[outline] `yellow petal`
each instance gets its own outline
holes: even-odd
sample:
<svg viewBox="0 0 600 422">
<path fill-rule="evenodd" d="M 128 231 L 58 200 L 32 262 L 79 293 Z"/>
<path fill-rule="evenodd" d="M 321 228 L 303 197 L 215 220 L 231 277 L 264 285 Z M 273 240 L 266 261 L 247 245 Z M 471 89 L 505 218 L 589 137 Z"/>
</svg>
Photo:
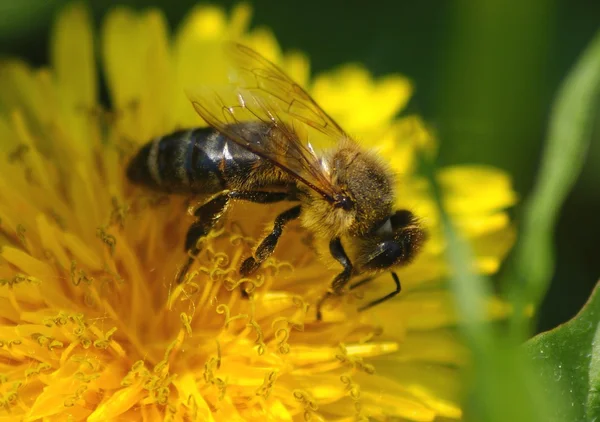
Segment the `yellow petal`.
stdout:
<svg viewBox="0 0 600 422">
<path fill-rule="evenodd" d="M 189 31 L 194 39 L 199 40 L 218 40 L 223 38 L 227 31 L 227 19 L 223 9 L 215 6 L 207 5 L 200 5 L 191 11 L 188 15 L 182 26 L 181 31 L 185 32 Z M 239 29 L 236 24 L 237 31 Z"/>
<path fill-rule="evenodd" d="M 457 370 L 439 365 L 424 365 L 411 363 L 405 364 L 397 362 L 391 356 L 375 360 L 382 372 L 390 376 L 380 380 L 380 386 L 390 393 L 405 391 L 411 394 L 420 402 L 434 411 L 439 416 L 457 419 L 463 415 L 460 407 L 461 389 L 461 378 Z M 371 381 L 362 374 L 356 377 L 365 383 Z M 414 420 L 422 420 L 408 416 L 404 416 Z"/>
<path fill-rule="evenodd" d="M 45 278 L 48 274 L 52 274 L 53 272 L 52 268 L 47 264 L 33 257 L 26 252 L 16 248 L 5 246 L 0 253 L 5 260 L 18 268 L 23 272 L 41 279 Z"/>
<path fill-rule="evenodd" d="M 363 134 L 388 122 L 406 104 L 412 92 L 412 87 L 409 81 L 402 76 L 394 75 L 375 81 L 364 67 L 360 65 L 345 65 L 330 73 L 317 77 L 311 90 L 317 102 L 328 112 L 351 134 Z"/>
<path fill-rule="evenodd" d="M 280 63 L 282 55 L 280 46 L 272 31 L 269 29 L 264 27 L 260 27 L 253 30 L 242 39 L 242 42 L 255 50 L 269 60 L 275 63 Z"/>
<path fill-rule="evenodd" d="M 416 397 L 409 392 L 400 388 L 393 390 L 391 389 L 387 378 L 379 377 L 374 377 L 366 383 L 362 377 L 356 377 L 360 380 L 361 390 L 360 403 L 365 413 L 379 419 L 385 419 L 391 417 L 402 418 L 406 420 L 418 422 L 429 422 L 434 420 L 436 416 L 436 412 Z"/>
<path fill-rule="evenodd" d="M 83 5 L 79 3 L 75 3 L 64 10 L 55 24 L 52 41 L 52 61 L 56 86 L 61 93 L 58 101 L 63 127 L 67 127 L 72 146 L 77 150 L 80 155 L 87 156 L 90 152 L 90 146 L 96 139 L 97 123 L 91 117 L 96 110 L 97 94 L 97 80 L 92 31 L 89 15 Z"/>
<path fill-rule="evenodd" d="M 247 30 L 249 26 L 250 20 L 252 16 L 252 7 L 247 3 L 237 3 L 233 8 L 231 12 L 230 22 L 228 30 L 229 34 L 232 39 L 237 39 L 243 36 L 243 35 Z"/>
<path fill-rule="evenodd" d="M 444 365 L 459 366 L 466 366 L 470 361 L 470 354 L 468 349 L 464 344 L 460 335 L 457 330 L 435 330 L 433 331 L 409 331 L 406 335 L 397 353 L 387 358 L 390 362 L 410 362 L 433 363 Z"/>
<path fill-rule="evenodd" d="M 183 91 L 177 91 L 173 83 L 172 59 L 168 50 L 166 27 L 163 15 L 155 11 L 149 11 L 143 14 L 138 14 L 128 9 L 118 8 L 109 15 L 103 26 L 102 37 L 103 55 L 108 83 L 119 123 L 128 139 L 143 142 L 173 129 L 175 122 L 175 113 L 172 106 L 174 99 L 184 97 Z"/>
<path fill-rule="evenodd" d="M 418 154 L 422 154 L 426 153 L 432 155 L 436 149 L 436 142 L 434 137 L 425 125 L 421 118 L 413 115 L 405 117 L 395 120 L 384 135 L 369 135 L 369 145 L 372 145 L 378 149 L 383 157 L 388 157 L 390 163 L 395 173 L 400 175 L 404 175 L 413 173 Z"/>
<path fill-rule="evenodd" d="M 174 381 L 174 385 L 178 388 L 182 397 L 186 399 L 185 404 L 189 411 L 190 416 L 192 416 L 193 420 L 201 420 L 209 422 L 214 422 L 213 414 L 199 390 L 198 387 L 197 382 L 192 374 L 188 373 L 181 377 L 181 378 Z"/>
<path fill-rule="evenodd" d="M 62 11 L 54 27 L 52 47 L 52 65 L 58 86 L 61 91 L 61 97 L 72 107 L 92 108 L 96 104 L 97 88 L 97 78 L 93 47 L 93 38 L 90 18 L 84 6 L 80 3 L 74 3 Z"/>
<path fill-rule="evenodd" d="M 118 417 L 133 407 L 136 406 L 144 394 L 141 383 L 137 383 L 129 387 L 126 387 L 113 393 L 95 409 L 88 419 L 91 422 L 101 421 Z"/>
<path fill-rule="evenodd" d="M 497 271 L 501 263 L 513 246 L 516 239 L 516 234 L 513 227 L 506 227 L 502 229 L 491 230 L 485 234 L 472 239 L 470 242 L 477 261 L 480 266 L 480 271 L 485 274 L 492 274 Z"/>
<path fill-rule="evenodd" d="M 26 420 L 33 421 L 38 419 L 55 415 L 62 413 L 66 407 L 65 403 L 69 403 L 72 399 L 74 394 L 79 387 L 81 383 L 73 378 L 60 378 L 51 384 L 45 387 L 43 391 L 36 399 L 26 416 Z"/>
<path fill-rule="evenodd" d="M 175 73 L 177 84 L 174 89 L 182 94 L 186 90 L 200 85 L 217 86 L 227 84 L 227 63 L 223 53 L 223 42 L 229 39 L 230 35 L 227 27 L 226 17 L 222 9 L 210 6 L 197 6 L 188 16 L 177 32 L 174 45 L 174 55 Z M 178 96 L 172 105 L 177 117 L 177 125 L 184 128 L 205 125 L 203 121 L 195 112 L 187 98 Z"/>
<path fill-rule="evenodd" d="M 454 214 L 468 215 L 484 211 L 492 211 L 506 208 L 515 204 L 517 198 L 516 193 L 512 190 L 509 176 L 505 173 L 498 169 L 482 166 L 464 166 L 458 166 L 445 168 L 439 171 L 440 182 L 443 188 L 448 211 Z"/>
<path fill-rule="evenodd" d="M 284 71 L 289 75 L 291 79 L 302 87 L 306 88 L 310 74 L 310 65 L 309 58 L 304 54 L 300 52 L 291 52 L 284 55 L 281 66 Z"/>
<path fill-rule="evenodd" d="M 27 65 L 17 60 L 8 60 L 0 63 L 0 110 L 3 114 L 2 119 L 5 125 L 8 125 L 8 120 L 6 116 L 10 116 L 14 112 L 19 112 L 23 114 L 28 122 L 39 125 L 53 115 L 55 111 L 48 104 L 43 97 L 39 82 L 34 73 Z M 16 139 L 14 137 L 2 135 L 2 147 L 3 151 L 7 148 L 14 148 Z"/>
</svg>

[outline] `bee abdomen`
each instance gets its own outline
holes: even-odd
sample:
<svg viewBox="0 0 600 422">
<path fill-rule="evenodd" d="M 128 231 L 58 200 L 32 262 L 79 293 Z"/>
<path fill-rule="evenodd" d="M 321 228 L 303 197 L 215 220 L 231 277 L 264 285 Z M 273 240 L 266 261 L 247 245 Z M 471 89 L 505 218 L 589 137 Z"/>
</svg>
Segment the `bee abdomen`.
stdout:
<svg viewBox="0 0 600 422">
<path fill-rule="evenodd" d="M 176 193 L 212 193 L 221 191 L 228 188 L 227 168 L 234 164 L 224 156 L 224 152 L 231 143 L 224 136 L 210 128 L 199 128 L 190 130 L 178 131 L 156 139 L 142 147 L 131 161 L 127 170 L 128 178 L 133 182 L 157 190 Z M 246 157 L 238 155 L 237 159 L 252 158 L 257 156 Z"/>
</svg>

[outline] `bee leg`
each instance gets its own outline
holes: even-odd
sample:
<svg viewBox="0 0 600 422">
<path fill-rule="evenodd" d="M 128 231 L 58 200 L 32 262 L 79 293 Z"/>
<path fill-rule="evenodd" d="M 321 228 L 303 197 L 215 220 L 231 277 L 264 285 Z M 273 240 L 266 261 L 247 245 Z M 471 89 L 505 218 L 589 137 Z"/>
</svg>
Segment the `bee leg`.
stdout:
<svg viewBox="0 0 600 422">
<path fill-rule="evenodd" d="M 268 258 L 272 254 L 283 231 L 284 226 L 290 221 L 298 218 L 302 207 L 298 205 L 281 213 L 275 220 L 273 229 L 263 240 L 257 248 L 253 256 L 246 259 L 242 264 L 240 268 L 240 273 L 242 276 L 246 276 L 257 270 L 264 260 Z"/>
<path fill-rule="evenodd" d="M 188 259 L 177 275 L 177 284 L 181 283 L 189 270 L 200 251 L 198 247 L 198 240 L 203 237 L 208 235 L 219 219 L 224 213 L 228 205 L 230 200 L 242 200 L 264 204 L 278 202 L 286 200 L 294 200 L 293 194 L 286 192 L 248 191 L 226 191 L 217 195 L 196 209 L 194 213 L 197 219 L 190 227 L 186 235 L 185 249 L 188 253 Z"/>
<path fill-rule="evenodd" d="M 317 304 L 316 319 L 320 321 L 322 317 L 321 309 L 324 302 L 332 296 L 341 294 L 344 288 L 348 283 L 352 275 L 353 267 L 342 246 L 340 238 L 331 239 L 329 246 L 332 257 L 338 261 L 343 267 L 343 271 L 336 276 L 332 283 L 330 288 Z"/>
<path fill-rule="evenodd" d="M 198 219 L 190 226 L 186 235 L 185 248 L 188 254 L 188 259 L 177 275 L 177 284 L 181 283 L 200 251 L 198 247 L 198 240 L 208 234 L 225 211 L 229 201 L 229 191 L 218 195 L 202 205 L 196 210 L 194 214 Z"/>
<path fill-rule="evenodd" d="M 365 305 L 358 309 L 359 312 L 361 312 L 372 307 L 381 303 L 395 296 L 401 292 L 401 284 L 399 278 L 395 272 L 390 272 L 395 283 L 395 290 L 388 294 L 383 297 L 373 301 Z M 370 281 L 374 279 L 374 277 L 371 277 L 354 284 L 350 288 L 351 290 Z"/>
<path fill-rule="evenodd" d="M 259 191 L 229 191 L 227 195 L 230 198 L 236 200 L 242 200 L 262 204 L 267 204 L 279 202 L 284 201 L 290 201 L 297 200 L 293 194 L 289 192 L 281 192 Z"/>
<path fill-rule="evenodd" d="M 368 277 L 350 285 L 349 290 L 353 290 L 361 286 L 370 282 L 376 278 L 376 277 L 371 276 L 373 277 Z"/>
</svg>

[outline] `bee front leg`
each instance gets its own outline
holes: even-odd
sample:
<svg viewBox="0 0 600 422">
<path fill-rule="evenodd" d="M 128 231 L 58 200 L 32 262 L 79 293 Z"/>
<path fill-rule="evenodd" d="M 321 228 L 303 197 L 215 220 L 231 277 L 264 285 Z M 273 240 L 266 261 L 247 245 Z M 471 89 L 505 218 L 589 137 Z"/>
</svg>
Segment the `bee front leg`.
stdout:
<svg viewBox="0 0 600 422">
<path fill-rule="evenodd" d="M 387 300 L 397 295 L 401 292 L 401 285 L 400 280 L 396 273 L 392 271 L 389 271 L 395 284 L 395 290 L 382 297 L 371 302 L 359 308 L 358 311 L 361 312 L 366 310 Z M 364 285 L 374 280 L 377 276 L 371 276 L 351 285 L 349 290 L 352 290 Z"/>
<path fill-rule="evenodd" d="M 321 309 L 324 302 L 333 295 L 340 295 L 352 276 L 353 266 L 343 248 L 340 238 L 336 238 L 331 240 L 329 247 L 332 257 L 338 261 L 343 267 L 343 271 L 335 277 L 330 288 L 317 304 L 317 309 L 316 316 L 317 320 L 321 320 L 322 316 Z"/>
<path fill-rule="evenodd" d="M 256 271 L 259 267 L 274 251 L 274 250 L 286 224 L 300 216 L 301 206 L 297 205 L 281 213 L 275 220 L 274 226 L 272 230 L 262 241 L 257 248 L 253 256 L 246 259 L 242 264 L 240 268 L 240 272 L 242 276 L 246 276 Z"/>
<path fill-rule="evenodd" d="M 381 303 L 397 295 L 401 292 L 401 284 L 399 278 L 395 272 L 391 271 L 390 274 L 391 274 L 395 284 L 395 290 L 382 297 L 371 302 L 359 308 L 359 312 L 361 312 L 372 307 Z M 351 289 L 365 283 L 361 282 L 355 285 L 351 286 Z"/>
</svg>

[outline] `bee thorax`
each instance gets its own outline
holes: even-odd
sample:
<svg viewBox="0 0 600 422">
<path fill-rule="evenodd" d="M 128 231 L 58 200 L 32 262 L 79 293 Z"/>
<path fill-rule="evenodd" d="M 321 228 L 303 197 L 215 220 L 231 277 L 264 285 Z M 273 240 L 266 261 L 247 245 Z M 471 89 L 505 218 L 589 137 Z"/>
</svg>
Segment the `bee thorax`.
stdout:
<svg viewBox="0 0 600 422">
<path fill-rule="evenodd" d="M 329 239 L 341 236 L 349 232 L 355 223 L 355 214 L 354 212 L 332 207 L 331 203 L 316 195 L 310 195 L 305 206 L 302 213 L 301 218 L 302 225 L 317 236 Z"/>
<path fill-rule="evenodd" d="M 352 216 L 352 225 L 348 229 L 348 234 L 355 235 L 364 235 L 371 231 L 375 226 L 390 215 L 394 201 L 393 180 L 392 173 L 376 154 L 354 147 L 347 147 L 341 149 L 331 156 L 331 160 L 334 170 L 334 183 L 352 200 L 352 209 L 348 211 Z"/>
</svg>

